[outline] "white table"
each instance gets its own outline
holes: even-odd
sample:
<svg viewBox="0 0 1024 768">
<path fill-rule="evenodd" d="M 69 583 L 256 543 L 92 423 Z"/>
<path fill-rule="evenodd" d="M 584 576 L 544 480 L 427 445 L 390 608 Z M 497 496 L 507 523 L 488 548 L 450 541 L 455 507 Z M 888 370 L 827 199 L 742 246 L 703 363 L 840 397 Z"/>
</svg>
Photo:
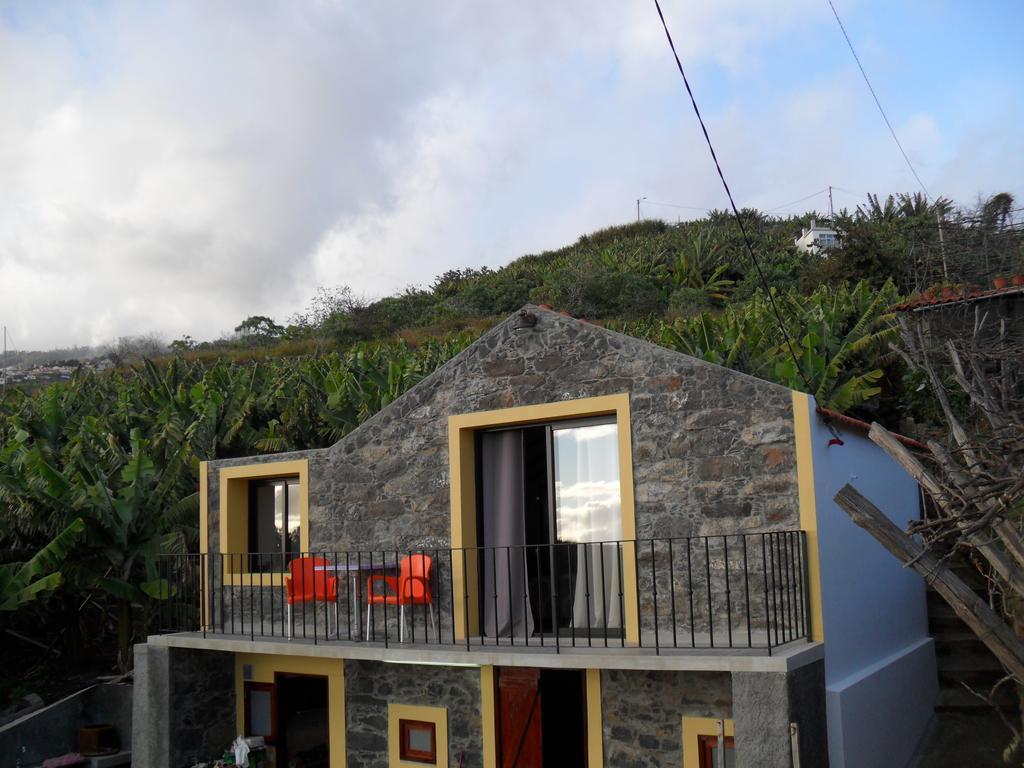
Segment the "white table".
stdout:
<svg viewBox="0 0 1024 768">
<path fill-rule="evenodd" d="M 350 561 L 324 565 L 314 565 L 314 571 L 319 572 L 342 573 L 348 573 L 350 580 L 349 603 L 354 596 L 358 603 L 358 598 L 361 594 L 359 588 L 360 573 L 364 571 L 368 573 L 386 571 L 399 571 L 399 563 L 357 562 Z M 361 619 L 361 605 L 356 605 L 354 611 L 356 619 L 356 638 L 362 640 Z"/>
</svg>

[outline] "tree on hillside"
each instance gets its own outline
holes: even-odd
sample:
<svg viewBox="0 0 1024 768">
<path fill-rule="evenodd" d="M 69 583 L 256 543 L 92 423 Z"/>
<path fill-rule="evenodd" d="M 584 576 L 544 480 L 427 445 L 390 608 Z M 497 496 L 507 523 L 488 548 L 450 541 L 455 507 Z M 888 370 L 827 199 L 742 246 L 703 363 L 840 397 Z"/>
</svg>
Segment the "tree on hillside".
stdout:
<svg viewBox="0 0 1024 768">
<path fill-rule="evenodd" d="M 166 352 L 167 346 L 163 339 L 153 333 L 137 336 L 125 336 L 119 337 L 116 343 L 108 354 L 116 365 L 125 365 L 160 356 Z"/>
<path fill-rule="evenodd" d="M 991 230 L 1000 230 L 1006 227 L 1011 217 L 1014 203 L 1014 196 L 1006 191 L 992 196 L 982 204 L 980 213 L 983 226 Z"/>
<path fill-rule="evenodd" d="M 284 327 L 275 323 L 271 318 L 264 316 L 257 316 L 253 315 L 245 319 L 234 329 L 236 333 L 245 338 L 260 343 L 267 343 L 280 339 L 284 331 Z"/>
</svg>

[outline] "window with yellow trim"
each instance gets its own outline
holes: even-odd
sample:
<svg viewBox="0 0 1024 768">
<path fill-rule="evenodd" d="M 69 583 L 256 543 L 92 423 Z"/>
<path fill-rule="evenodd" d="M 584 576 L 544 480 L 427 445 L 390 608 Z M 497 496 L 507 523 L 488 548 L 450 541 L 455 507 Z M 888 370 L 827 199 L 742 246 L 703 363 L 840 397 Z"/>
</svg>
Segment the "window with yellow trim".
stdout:
<svg viewBox="0 0 1024 768">
<path fill-rule="evenodd" d="M 472 634 L 595 634 L 637 642 L 634 510 L 628 393 L 449 416 L 453 547 L 483 548 L 465 556 L 465 583 L 457 560 L 454 580 L 457 635 L 465 628 Z M 478 594 L 493 594 L 492 574 L 499 569 L 491 561 L 517 549 L 532 553 L 521 563 L 507 554 L 508 609 L 475 599 Z M 470 593 L 464 618 L 462 594 Z"/>
<path fill-rule="evenodd" d="M 699 762 L 699 768 L 735 768 L 735 751 L 733 738 L 727 736 L 722 739 L 724 746 L 720 746 L 720 740 L 718 736 L 702 734 L 698 736 Z"/>
<path fill-rule="evenodd" d="M 249 481 L 248 550 L 250 557 L 249 568 L 254 572 L 272 572 L 284 570 L 289 562 L 301 554 L 301 509 L 300 494 L 301 488 L 298 477 L 284 477 Z"/>
<path fill-rule="evenodd" d="M 220 550 L 224 555 L 224 568 L 226 575 L 240 576 L 253 574 L 278 575 L 286 573 L 289 561 L 309 550 L 308 509 L 308 464 L 304 459 L 226 467 L 220 470 Z"/>
<path fill-rule="evenodd" d="M 431 765 L 436 765 L 437 761 L 436 736 L 436 724 L 432 722 L 408 719 L 399 719 L 399 746 L 400 758 L 403 760 Z"/>
<path fill-rule="evenodd" d="M 420 706 L 390 703 L 388 707 L 388 740 L 389 768 L 421 768 L 425 766 L 448 767 L 448 751 L 447 709 L 443 707 Z"/>
<path fill-rule="evenodd" d="M 732 768 L 735 764 L 734 737 L 734 725 L 732 719 L 721 719 L 705 717 L 682 716 L 682 734 L 683 768 L 719 768 L 721 758 L 727 768 Z"/>
</svg>

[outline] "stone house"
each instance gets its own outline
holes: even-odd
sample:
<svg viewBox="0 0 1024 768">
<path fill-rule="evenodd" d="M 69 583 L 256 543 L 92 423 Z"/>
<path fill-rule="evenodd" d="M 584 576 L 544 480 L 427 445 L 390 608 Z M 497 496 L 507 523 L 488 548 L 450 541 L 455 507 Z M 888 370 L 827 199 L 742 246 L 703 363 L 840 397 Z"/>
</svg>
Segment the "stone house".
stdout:
<svg viewBox="0 0 1024 768">
<path fill-rule="evenodd" d="M 376 766 L 715 766 L 721 749 L 726 765 L 767 767 L 810 766 L 904 766 L 931 715 L 936 686 L 934 651 L 927 635 L 924 585 L 853 525 L 831 500 L 837 489 L 850 481 L 899 522 L 917 514 L 916 485 L 855 429 L 824 422 L 811 397 L 544 309 L 528 305 L 328 449 L 209 462 L 201 470 L 201 553 L 169 559 L 162 574 L 170 585 L 159 634 L 136 648 L 134 761 L 143 768 L 184 766 L 219 755 L 238 734 L 263 736 L 273 765 Z"/>
</svg>

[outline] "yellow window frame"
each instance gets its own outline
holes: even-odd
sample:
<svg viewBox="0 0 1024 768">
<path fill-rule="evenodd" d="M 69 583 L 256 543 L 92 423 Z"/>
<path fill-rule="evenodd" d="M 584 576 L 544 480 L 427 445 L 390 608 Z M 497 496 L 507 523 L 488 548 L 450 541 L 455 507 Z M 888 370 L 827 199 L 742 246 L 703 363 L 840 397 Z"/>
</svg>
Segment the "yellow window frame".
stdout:
<svg viewBox="0 0 1024 768">
<path fill-rule="evenodd" d="M 719 733 L 718 726 L 719 721 L 723 722 L 724 736 L 729 737 L 735 737 L 733 719 L 686 716 L 682 716 L 681 722 L 682 738 L 682 762 L 683 768 L 698 768 L 700 764 L 699 736 L 712 736 L 717 737 Z"/>
<path fill-rule="evenodd" d="M 465 640 L 466 626 L 471 636 L 478 630 L 479 620 L 474 590 L 477 583 L 476 564 L 468 560 L 465 564 L 466 578 L 464 583 L 461 547 L 476 547 L 479 541 L 476 523 L 476 460 L 474 442 L 475 432 L 483 429 L 600 416 L 614 416 L 617 424 L 623 541 L 635 541 L 636 533 L 629 393 L 609 395 L 449 416 L 448 423 L 450 475 L 451 537 L 453 552 L 454 617 L 456 640 Z M 636 584 L 636 546 L 624 545 L 622 551 L 626 644 L 637 644 L 639 635 Z M 470 596 L 467 617 L 464 608 L 467 588 Z"/>
<path fill-rule="evenodd" d="M 411 720 L 434 723 L 435 728 L 436 762 L 432 765 L 448 767 L 449 758 L 447 708 L 436 706 L 419 706 L 396 703 L 388 703 L 388 768 L 429 768 L 429 763 L 402 760 L 400 756 L 400 720 Z"/>
<path fill-rule="evenodd" d="M 223 467 L 219 472 L 219 548 L 223 558 L 223 581 L 225 585 L 262 587 L 283 585 L 284 572 L 249 574 L 244 557 L 235 559 L 227 556 L 248 552 L 249 481 L 262 479 L 297 477 L 299 482 L 300 548 L 302 552 L 309 552 L 308 492 L 309 488 L 308 460 L 302 459 Z M 207 497 L 201 485 L 201 527 L 205 532 L 208 526 Z M 208 544 L 201 542 L 203 551 L 207 551 Z"/>
</svg>

